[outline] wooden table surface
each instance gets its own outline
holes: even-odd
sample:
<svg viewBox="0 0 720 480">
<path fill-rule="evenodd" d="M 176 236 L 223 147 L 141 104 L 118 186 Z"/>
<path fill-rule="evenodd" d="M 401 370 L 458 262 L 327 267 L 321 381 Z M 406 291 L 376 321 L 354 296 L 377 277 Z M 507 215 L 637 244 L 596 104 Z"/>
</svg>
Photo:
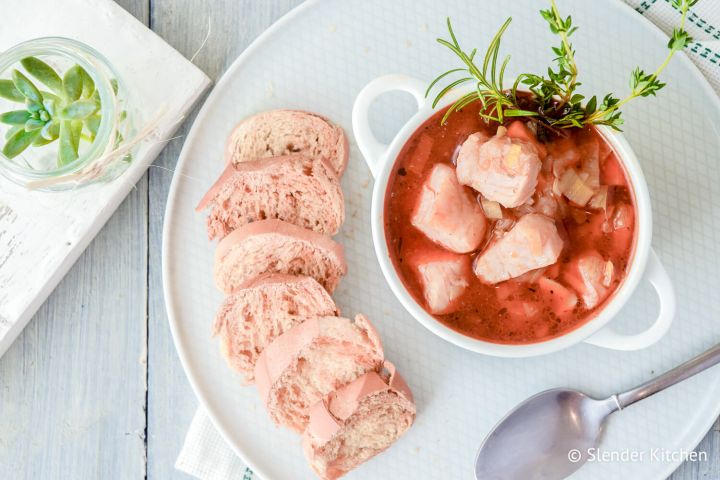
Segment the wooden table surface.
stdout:
<svg viewBox="0 0 720 480">
<path fill-rule="evenodd" d="M 189 479 L 173 467 L 197 404 L 175 352 L 166 317 L 161 284 L 161 241 L 163 216 L 173 169 L 183 143 L 182 137 L 171 142 L 0 362 L 0 479 Z M 210 2 L 195 0 L 117 0 L 120 4 L 189 59 L 199 48 L 211 23 L 211 35 L 193 62 L 215 81 L 250 42 L 274 21 L 301 1 L 297 0 L 217 0 Z M 708 452 L 709 462 L 683 464 L 671 478 L 675 480 L 720 480 L 720 421 L 716 424 L 697 449 Z M 187 120 L 178 135 L 184 136 L 193 122 L 194 113 Z"/>
</svg>

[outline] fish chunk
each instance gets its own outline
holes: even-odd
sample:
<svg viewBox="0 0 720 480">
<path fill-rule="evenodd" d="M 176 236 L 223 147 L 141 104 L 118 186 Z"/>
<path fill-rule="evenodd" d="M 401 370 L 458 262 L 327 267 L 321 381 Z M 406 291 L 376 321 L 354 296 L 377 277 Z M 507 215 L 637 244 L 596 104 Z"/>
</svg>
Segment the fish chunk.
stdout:
<svg viewBox="0 0 720 480">
<path fill-rule="evenodd" d="M 589 309 L 593 308 L 602 302 L 608 295 L 612 284 L 615 278 L 615 269 L 612 261 L 606 261 L 598 252 L 591 252 L 583 255 L 573 262 L 569 267 L 565 275 L 566 280 L 580 295 L 586 307 Z"/>
<path fill-rule="evenodd" d="M 470 272 L 469 256 L 443 252 L 442 256 L 434 255 L 417 263 L 418 277 L 422 287 L 425 300 L 431 314 L 443 314 L 450 313 L 455 307 L 455 302 L 465 291 L 469 285 L 468 276 Z"/>
<path fill-rule="evenodd" d="M 492 244 L 481 254 L 477 257 L 473 268 L 476 275 L 486 283 L 493 284 L 520 276 L 529 271 L 554 264 L 557 260 L 563 247 L 563 242 L 553 221 L 544 215 L 533 213 L 521 217 L 509 232 Z"/>
<path fill-rule="evenodd" d="M 481 193 L 486 199 L 499 202 L 507 208 L 514 208 L 528 201 L 535 191 L 542 166 L 537 149 L 532 143 L 505 135 L 496 136 L 484 142 L 473 134 L 465 141 L 458 155 L 457 164 L 458 179 L 461 184 L 469 186 Z"/>
<path fill-rule="evenodd" d="M 483 239 L 485 234 L 487 221 L 479 204 L 469 196 L 458 182 L 453 168 L 444 164 L 435 165 L 423 185 L 419 200 L 414 213 L 411 219 L 411 223 L 429 238 L 446 249 L 458 253 L 465 253 L 475 250 Z"/>
<path fill-rule="evenodd" d="M 575 292 L 556 281 L 546 277 L 539 278 L 538 285 L 542 293 L 548 298 L 549 298 L 553 309 L 556 313 L 565 313 L 573 310 L 577 304 L 578 298 Z"/>
<path fill-rule="evenodd" d="M 468 137 L 462 144 L 456 160 L 456 174 L 459 182 L 464 185 L 472 186 L 475 171 L 479 168 L 478 164 L 480 147 L 490 139 L 490 136 L 483 132 L 476 132 Z"/>
</svg>

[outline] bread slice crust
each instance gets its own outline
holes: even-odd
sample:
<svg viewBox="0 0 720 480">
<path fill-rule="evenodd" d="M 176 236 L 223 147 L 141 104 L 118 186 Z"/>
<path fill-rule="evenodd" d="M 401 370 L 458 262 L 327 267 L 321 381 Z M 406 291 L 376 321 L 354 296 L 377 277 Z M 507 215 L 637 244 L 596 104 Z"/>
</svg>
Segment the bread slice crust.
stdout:
<svg viewBox="0 0 720 480">
<path fill-rule="evenodd" d="M 251 223 L 237 229 L 227 236 L 218 244 L 215 255 L 214 275 L 218 288 L 225 293 L 230 293 L 252 278 L 264 273 L 276 273 L 311 276 L 330 293 L 334 292 L 341 278 L 348 272 L 343 247 L 329 237 L 280 220 L 264 220 Z"/>
<path fill-rule="evenodd" d="M 332 167 L 325 160 L 299 155 L 290 155 L 250 161 L 235 165 L 229 164 L 221 175 L 196 207 L 198 211 L 209 209 L 207 227 L 209 239 L 222 238 L 237 228 L 254 221 L 269 219 L 279 219 L 326 235 L 335 235 L 343 224 L 345 217 L 344 198 L 337 176 Z"/>
<path fill-rule="evenodd" d="M 410 389 L 391 363 L 385 361 L 386 372 L 369 372 L 346 386 L 331 393 L 310 408 L 308 425 L 303 435 L 303 450 L 310 465 L 322 480 L 335 480 L 386 449 L 408 430 L 414 421 L 416 409 Z"/>
<path fill-rule="evenodd" d="M 327 394 L 351 382 L 369 371 L 379 371 L 383 364 L 384 354 L 378 333 L 366 317 L 357 314 L 354 321 L 340 317 L 322 317 L 308 320 L 278 337 L 266 347 L 256 362 L 254 374 L 257 388 L 273 422 L 301 432 L 305 429 L 310 407 Z"/>
<path fill-rule="evenodd" d="M 339 310 L 326 290 L 311 277 L 280 274 L 263 274 L 248 281 L 233 293 L 227 296 L 216 316 L 213 333 L 218 337 L 221 352 L 232 369 L 244 376 L 245 382 L 250 383 L 254 382 L 254 367 L 258 357 L 269 343 L 288 330 L 308 319 L 320 316 L 339 316 Z"/>
<path fill-rule="evenodd" d="M 324 116 L 305 111 L 280 109 L 262 112 L 242 120 L 233 130 L 226 141 L 225 154 L 226 163 L 237 164 L 262 158 L 284 155 L 301 154 L 311 157 L 320 158 L 332 165 L 338 177 L 341 177 L 347 166 L 349 154 L 349 146 L 347 137 L 342 128 L 334 124 Z"/>
</svg>

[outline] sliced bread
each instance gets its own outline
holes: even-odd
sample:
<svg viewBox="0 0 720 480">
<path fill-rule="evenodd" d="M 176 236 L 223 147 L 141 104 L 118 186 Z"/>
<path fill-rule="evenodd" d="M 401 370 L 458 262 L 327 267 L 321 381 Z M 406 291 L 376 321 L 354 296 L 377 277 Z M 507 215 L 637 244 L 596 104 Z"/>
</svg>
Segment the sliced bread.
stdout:
<svg viewBox="0 0 720 480">
<path fill-rule="evenodd" d="M 412 395 L 409 388 L 392 364 L 385 362 L 387 372 L 369 372 L 341 389 L 333 392 L 310 408 L 308 425 L 303 435 L 303 447 L 305 455 L 310 465 L 322 480 L 334 480 L 386 449 L 408 430 L 414 421 L 416 410 Z"/>
<path fill-rule="evenodd" d="M 247 282 L 238 290 L 226 297 L 216 317 L 214 332 L 219 338 L 221 351 L 231 368 L 244 375 L 246 380 L 251 383 L 254 379 L 253 371 L 257 358 L 267 345 L 280 335 L 307 319 L 322 316 L 334 316 L 339 314 L 337 307 L 325 289 L 311 277 L 280 274 L 264 274 Z"/>
<path fill-rule="evenodd" d="M 257 114 L 242 121 L 235 127 L 228 139 L 225 150 L 226 163 L 236 164 L 267 157 L 296 154 L 302 154 L 312 158 L 320 158 L 331 164 L 339 178 L 347 166 L 349 150 L 347 138 L 342 128 L 333 124 L 326 118 L 310 112 L 291 110 L 272 110 Z"/>
<path fill-rule="evenodd" d="M 255 367 L 255 382 L 261 397 L 266 406 L 272 420 L 277 424 L 302 432 L 306 426 L 310 407 L 329 393 L 342 387 L 369 371 L 379 371 L 383 362 L 383 351 L 377 331 L 363 315 L 357 315 L 354 321 L 339 317 L 323 317 L 307 320 L 278 337 L 266 347 L 257 360 Z"/>
<path fill-rule="evenodd" d="M 217 286 L 225 293 L 230 293 L 252 278 L 264 273 L 279 273 L 310 276 L 320 283 L 328 292 L 332 293 L 347 270 L 343 248 L 329 237 L 280 220 L 264 220 L 248 224 L 233 231 L 220 242 L 216 250 L 214 273 Z"/>
<path fill-rule="evenodd" d="M 254 221 L 268 219 L 279 219 L 328 235 L 335 235 L 344 221 L 344 199 L 337 176 L 332 166 L 320 158 L 301 155 L 291 155 L 245 162 L 237 165 L 229 164 L 221 176 L 210 189 L 195 209 L 199 211 L 209 207 L 210 211 L 207 221 L 208 236 L 211 240 L 217 237 L 222 238 L 238 227 Z"/>
</svg>

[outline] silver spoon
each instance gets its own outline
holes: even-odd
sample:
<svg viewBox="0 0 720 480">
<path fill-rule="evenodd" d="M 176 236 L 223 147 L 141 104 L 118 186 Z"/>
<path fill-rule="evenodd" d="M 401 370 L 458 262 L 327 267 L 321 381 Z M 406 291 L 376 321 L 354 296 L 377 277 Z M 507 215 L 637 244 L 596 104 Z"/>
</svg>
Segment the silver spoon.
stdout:
<svg viewBox="0 0 720 480">
<path fill-rule="evenodd" d="M 603 400 L 594 399 L 579 391 L 564 389 L 554 389 L 537 394 L 519 405 L 499 422 L 483 442 L 476 457 L 475 476 L 477 480 L 558 480 L 566 478 L 582 466 L 599 443 L 606 419 L 611 414 L 720 363 L 720 344 L 699 356 L 652 380 L 624 393 L 617 394 Z"/>
</svg>

